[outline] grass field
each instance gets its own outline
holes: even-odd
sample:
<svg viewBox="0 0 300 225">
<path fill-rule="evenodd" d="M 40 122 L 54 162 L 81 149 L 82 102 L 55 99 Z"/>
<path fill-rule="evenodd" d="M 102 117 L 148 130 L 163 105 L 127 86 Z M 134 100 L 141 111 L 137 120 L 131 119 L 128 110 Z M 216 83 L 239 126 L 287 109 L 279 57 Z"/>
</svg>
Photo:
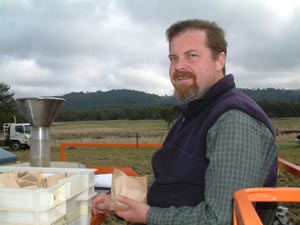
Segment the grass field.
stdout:
<svg viewBox="0 0 300 225">
<path fill-rule="evenodd" d="M 51 157 L 52 161 L 59 161 L 59 147 L 61 142 L 99 142 L 108 143 L 112 142 L 119 143 L 162 143 L 167 132 L 167 125 L 164 121 L 156 120 L 141 120 L 137 121 L 121 120 L 122 121 L 99 121 L 79 122 L 57 123 L 52 126 L 51 131 L 52 142 L 51 147 Z M 66 148 L 66 161 L 73 162 L 78 162 L 87 165 L 118 166 L 132 167 L 139 175 L 149 175 L 149 181 L 153 176 L 151 168 L 151 159 L 152 155 L 156 149 L 128 148 Z M 300 145 L 295 143 L 295 133 L 280 134 L 280 131 L 295 130 L 300 130 L 300 118 L 292 118 L 280 119 L 281 118 L 272 120 L 274 126 L 279 134 L 277 138 L 279 146 L 279 156 L 295 164 L 300 165 Z M 293 186 L 300 187 L 300 179 L 284 172 L 280 170 L 278 181 L 278 186 Z M 290 203 L 286 205 L 290 210 L 289 214 L 294 224 L 300 224 L 300 204 Z M 17 151 L 18 160 L 24 162 L 29 162 L 29 151 Z M 115 219 L 110 219 L 104 224 L 127 224 L 122 221 Z"/>
</svg>

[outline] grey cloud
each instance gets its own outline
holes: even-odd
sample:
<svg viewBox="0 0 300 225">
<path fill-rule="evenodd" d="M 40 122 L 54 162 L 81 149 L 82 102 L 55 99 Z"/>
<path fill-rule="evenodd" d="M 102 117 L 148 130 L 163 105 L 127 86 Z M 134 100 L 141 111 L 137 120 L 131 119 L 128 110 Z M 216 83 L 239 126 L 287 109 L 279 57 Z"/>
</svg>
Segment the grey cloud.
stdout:
<svg viewBox="0 0 300 225">
<path fill-rule="evenodd" d="M 201 1 L 191 0 L 184 1 L 158 0 L 149 1 L 133 0 L 88 0 L 84 1 L 74 0 L 63 1 L 59 0 L 46 1 L 34 0 L 21 1 L 13 0 L 2 0 L 0 4 L 0 72 L 6 73 L 3 80 L 17 89 L 19 95 L 25 95 L 30 89 L 35 89 L 37 95 L 46 92 L 64 94 L 70 91 L 91 91 L 127 88 L 162 94 L 172 92 L 172 88 L 169 82 L 168 74 L 167 43 L 164 36 L 165 29 L 172 23 L 178 20 L 189 18 L 200 18 L 214 20 L 225 28 L 229 44 L 228 59 L 228 71 L 238 75 L 238 83 L 244 86 L 254 86 L 253 78 L 257 79 L 256 85 L 273 85 L 279 87 L 283 86 L 295 88 L 295 76 L 300 70 L 299 60 L 300 45 L 296 43 L 300 27 L 299 23 L 300 5 L 296 5 L 291 12 L 291 17 L 282 22 L 282 18 L 273 12 L 269 1 L 263 2 L 258 0 L 242 3 L 237 0 L 205 0 Z M 34 65 L 20 72 L 24 60 L 34 61 Z M 9 67 L 7 62 L 16 63 Z M 30 88 L 20 88 L 22 84 Z M 289 80 L 280 79 L 283 75 Z M 261 76 L 266 73 L 266 77 Z"/>
</svg>

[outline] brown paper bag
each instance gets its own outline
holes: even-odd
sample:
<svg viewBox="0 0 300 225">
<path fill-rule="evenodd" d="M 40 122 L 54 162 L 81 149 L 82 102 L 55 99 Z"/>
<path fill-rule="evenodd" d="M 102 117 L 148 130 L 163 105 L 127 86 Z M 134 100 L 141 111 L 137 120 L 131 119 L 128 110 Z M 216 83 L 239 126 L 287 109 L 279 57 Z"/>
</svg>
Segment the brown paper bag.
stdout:
<svg viewBox="0 0 300 225">
<path fill-rule="evenodd" d="M 45 177 L 42 182 L 44 187 L 47 187 L 48 188 L 58 183 L 59 181 L 60 180 L 68 177 L 68 174 L 66 173 L 57 173 L 59 174 L 55 174 L 50 176 Z"/>
<path fill-rule="evenodd" d="M 12 173 L 0 173 L 0 188 L 24 188 L 28 189 L 33 188 L 48 188 L 54 185 L 59 182 L 59 180 L 66 178 L 72 175 L 72 173 L 64 173 L 52 174 L 47 176 L 43 178 L 44 175 L 42 173 L 34 171 L 20 171 L 22 172 Z"/>
<path fill-rule="evenodd" d="M 112 175 L 111 194 L 111 200 L 110 209 L 111 211 L 128 209 L 128 206 L 124 204 L 117 201 L 116 197 L 120 195 L 122 195 L 128 197 L 137 201 L 146 202 L 147 188 L 147 176 L 139 177 L 128 176 L 123 172 L 121 170 L 115 169 Z"/>
<path fill-rule="evenodd" d="M 23 172 L 19 172 L 17 175 L 17 179 L 16 180 L 19 185 L 21 188 L 28 187 L 38 187 L 38 183 L 40 179 L 41 175 L 40 173 L 33 171 L 27 171 Z"/>
<path fill-rule="evenodd" d="M 0 188 L 20 188 L 20 187 L 17 182 L 16 183 L 15 176 L 11 173 L 2 173 L 4 174 L 0 174 Z"/>
</svg>

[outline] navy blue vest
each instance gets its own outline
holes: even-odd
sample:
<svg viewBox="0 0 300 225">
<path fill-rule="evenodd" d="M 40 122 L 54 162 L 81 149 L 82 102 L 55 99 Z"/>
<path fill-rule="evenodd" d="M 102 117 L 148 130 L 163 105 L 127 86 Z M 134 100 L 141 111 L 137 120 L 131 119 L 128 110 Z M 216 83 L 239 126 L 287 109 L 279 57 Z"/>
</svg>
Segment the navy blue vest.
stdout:
<svg viewBox="0 0 300 225">
<path fill-rule="evenodd" d="M 205 156 L 206 146 L 206 137 L 209 129 L 224 112 L 234 109 L 238 109 L 248 114 L 264 123 L 275 136 L 274 131 L 268 118 L 258 105 L 250 98 L 235 88 L 234 79 L 232 75 L 227 75 L 208 90 L 208 92 L 201 98 L 182 106 L 182 114 L 171 129 L 166 138 L 161 149 L 154 154 L 152 160 L 152 165 L 155 179 L 148 191 L 147 201 L 150 206 L 166 207 L 171 206 L 194 206 L 204 200 L 205 174 L 209 161 Z M 265 186 L 274 186 L 276 182 L 277 172 L 277 158 L 265 183 Z"/>
</svg>

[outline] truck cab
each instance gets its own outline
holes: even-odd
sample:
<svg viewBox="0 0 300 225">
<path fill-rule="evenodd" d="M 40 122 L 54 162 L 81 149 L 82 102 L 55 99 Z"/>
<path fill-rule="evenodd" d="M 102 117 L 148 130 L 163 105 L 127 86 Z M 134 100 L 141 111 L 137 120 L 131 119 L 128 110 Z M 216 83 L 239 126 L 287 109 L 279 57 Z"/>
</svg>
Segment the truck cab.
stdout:
<svg viewBox="0 0 300 225">
<path fill-rule="evenodd" d="M 4 123 L 3 127 L 4 133 L 4 141 L 6 145 L 9 145 L 10 149 L 15 150 L 21 149 L 25 149 L 30 147 L 30 124 L 26 123 Z"/>
</svg>

